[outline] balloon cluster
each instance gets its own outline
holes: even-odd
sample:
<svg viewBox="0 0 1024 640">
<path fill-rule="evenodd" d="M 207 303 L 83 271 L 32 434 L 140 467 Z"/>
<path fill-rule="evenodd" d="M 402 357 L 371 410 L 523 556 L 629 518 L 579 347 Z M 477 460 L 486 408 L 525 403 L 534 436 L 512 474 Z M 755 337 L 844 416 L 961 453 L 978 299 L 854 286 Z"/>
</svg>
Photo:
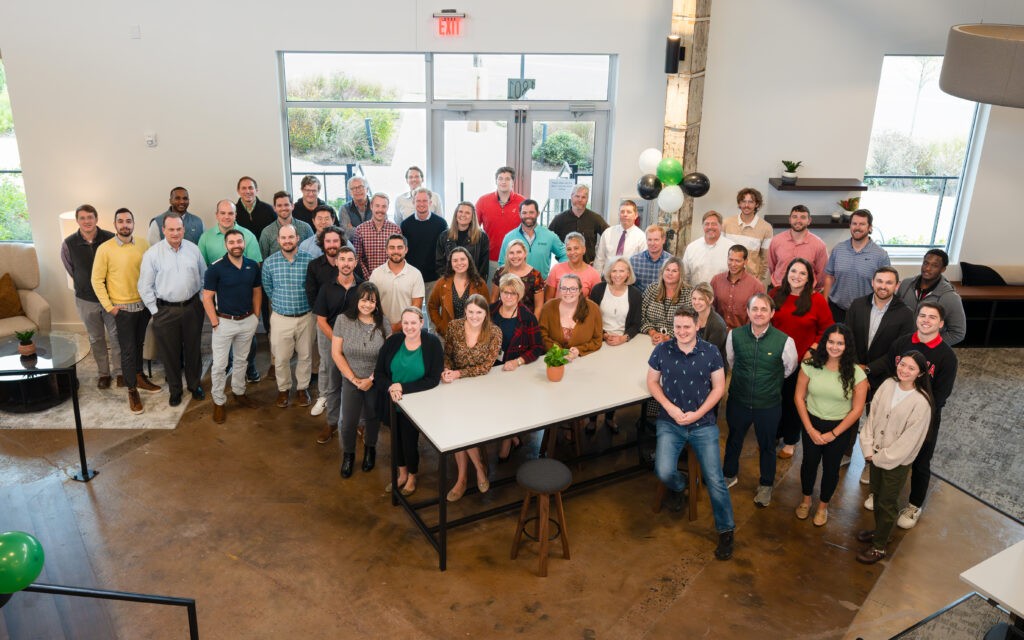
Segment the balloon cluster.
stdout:
<svg viewBox="0 0 1024 640">
<path fill-rule="evenodd" d="M 657 200 L 659 208 L 665 211 L 676 211 L 683 205 L 684 194 L 693 197 L 701 197 L 710 190 L 710 182 L 707 176 L 697 171 L 684 175 L 682 164 L 674 158 L 664 158 L 661 152 L 653 147 L 643 151 L 639 158 L 639 165 L 642 175 L 637 185 L 638 194 L 645 200 Z"/>
<path fill-rule="evenodd" d="M 0 597 L 7 594 L 13 594 L 32 584 L 42 570 L 44 562 L 44 551 L 37 538 L 27 533 L 18 531 L 9 531 L 0 534 Z"/>
</svg>

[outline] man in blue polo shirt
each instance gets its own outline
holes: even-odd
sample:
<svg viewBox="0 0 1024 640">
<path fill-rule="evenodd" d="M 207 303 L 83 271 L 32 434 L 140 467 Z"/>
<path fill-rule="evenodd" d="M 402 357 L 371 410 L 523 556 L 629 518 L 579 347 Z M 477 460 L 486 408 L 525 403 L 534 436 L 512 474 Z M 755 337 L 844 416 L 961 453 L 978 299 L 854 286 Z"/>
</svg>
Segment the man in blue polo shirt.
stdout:
<svg viewBox="0 0 1024 640">
<path fill-rule="evenodd" d="M 890 265 L 890 259 L 886 251 L 869 238 L 872 231 L 873 215 L 868 209 L 858 209 L 851 214 L 850 225 L 850 239 L 837 244 L 830 255 L 824 271 L 825 278 L 824 291 L 835 321 L 844 322 L 847 311 L 853 300 L 871 294 L 873 277 L 879 267 Z"/>
<path fill-rule="evenodd" d="M 246 248 L 245 235 L 242 230 L 232 228 L 223 233 L 227 254 L 213 263 L 205 273 L 203 292 L 203 306 L 212 326 L 211 344 L 213 356 L 211 375 L 214 409 L 213 420 L 219 424 L 224 422 L 226 397 L 224 390 L 229 353 L 233 352 L 234 362 L 231 381 L 232 392 L 237 402 L 246 408 L 255 406 L 245 395 L 246 383 L 244 367 L 257 326 L 262 299 L 260 267 L 258 263 L 244 255 Z"/>
<path fill-rule="evenodd" d="M 564 244 L 555 233 L 542 225 L 538 225 L 539 206 L 536 200 L 526 199 L 520 205 L 520 225 L 505 235 L 498 258 L 498 266 L 504 265 L 505 253 L 509 242 L 513 239 L 521 239 L 529 249 L 528 253 L 527 262 L 539 271 L 546 281 L 550 269 L 552 256 L 560 263 L 567 261 L 567 255 Z"/>
<path fill-rule="evenodd" d="M 657 423 L 657 441 L 655 457 L 655 472 L 670 491 L 669 508 L 674 511 L 681 510 L 684 479 L 677 469 L 679 454 L 688 443 L 694 448 L 710 498 L 719 542 L 714 554 L 718 560 L 729 560 L 733 551 L 734 519 L 730 496 L 723 477 L 719 449 L 719 430 L 716 423 L 716 408 L 725 391 L 725 374 L 721 355 L 716 347 L 698 337 L 698 315 L 690 309 L 682 306 L 674 313 L 673 330 L 675 339 L 659 344 L 650 356 L 646 387 L 660 407 Z"/>
</svg>

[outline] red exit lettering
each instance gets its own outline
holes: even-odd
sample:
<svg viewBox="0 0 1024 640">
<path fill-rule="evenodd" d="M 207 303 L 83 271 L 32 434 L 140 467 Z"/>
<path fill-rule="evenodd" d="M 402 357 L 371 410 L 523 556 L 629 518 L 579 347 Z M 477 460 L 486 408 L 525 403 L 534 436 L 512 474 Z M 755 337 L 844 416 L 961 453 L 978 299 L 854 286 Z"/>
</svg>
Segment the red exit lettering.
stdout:
<svg viewBox="0 0 1024 640">
<path fill-rule="evenodd" d="M 461 36 L 461 29 L 462 17 L 438 17 L 438 35 L 442 37 Z"/>
</svg>

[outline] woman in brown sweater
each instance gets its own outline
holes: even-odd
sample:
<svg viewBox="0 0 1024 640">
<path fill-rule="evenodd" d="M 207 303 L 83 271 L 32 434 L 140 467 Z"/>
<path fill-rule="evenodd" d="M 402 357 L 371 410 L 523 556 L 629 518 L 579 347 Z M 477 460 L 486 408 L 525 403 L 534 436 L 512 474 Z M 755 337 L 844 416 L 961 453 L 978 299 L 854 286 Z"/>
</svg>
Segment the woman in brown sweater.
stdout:
<svg viewBox="0 0 1024 640">
<path fill-rule="evenodd" d="M 550 349 L 553 344 L 569 349 L 568 360 L 572 361 L 579 357 L 597 350 L 602 346 L 603 328 L 599 305 L 582 295 L 582 281 L 576 274 L 565 274 L 559 282 L 558 297 L 545 303 L 540 314 L 539 321 L 545 349 Z"/>
<path fill-rule="evenodd" d="M 479 275 L 469 252 L 464 247 L 456 247 L 451 251 L 444 274 L 435 285 L 428 300 L 427 307 L 429 315 L 438 336 L 444 337 L 450 321 L 464 317 L 467 300 L 474 294 L 480 294 L 487 298 L 489 291 L 485 280 Z"/>
</svg>

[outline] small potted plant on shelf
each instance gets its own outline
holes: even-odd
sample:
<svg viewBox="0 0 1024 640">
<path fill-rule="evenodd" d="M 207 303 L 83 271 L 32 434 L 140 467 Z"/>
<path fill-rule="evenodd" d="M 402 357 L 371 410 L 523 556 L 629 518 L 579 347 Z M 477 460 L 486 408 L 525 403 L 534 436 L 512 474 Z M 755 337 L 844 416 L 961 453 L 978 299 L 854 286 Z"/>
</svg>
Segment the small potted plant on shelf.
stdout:
<svg viewBox="0 0 1024 640">
<path fill-rule="evenodd" d="M 19 342 L 18 349 L 20 355 L 24 358 L 33 357 L 37 351 L 33 339 L 36 330 L 16 331 L 15 336 Z"/>
<path fill-rule="evenodd" d="M 547 376 L 549 380 L 555 382 L 559 381 L 563 378 L 565 365 L 569 361 L 567 357 L 569 350 L 563 348 L 555 343 L 546 353 L 544 357 L 544 361 L 547 367 Z"/>
<path fill-rule="evenodd" d="M 797 182 L 796 170 L 802 165 L 802 161 L 794 161 L 782 160 L 782 164 L 784 165 L 785 169 L 781 176 L 781 183 L 791 185 Z"/>
<path fill-rule="evenodd" d="M 838 202 L 843 211 L 832 215 L 834 221 L 840 220 L 845 223 L 849 222 L 853 212 L 859 209 L 860 197 L 858 196 L 839 201 Z"/>
</svg>

